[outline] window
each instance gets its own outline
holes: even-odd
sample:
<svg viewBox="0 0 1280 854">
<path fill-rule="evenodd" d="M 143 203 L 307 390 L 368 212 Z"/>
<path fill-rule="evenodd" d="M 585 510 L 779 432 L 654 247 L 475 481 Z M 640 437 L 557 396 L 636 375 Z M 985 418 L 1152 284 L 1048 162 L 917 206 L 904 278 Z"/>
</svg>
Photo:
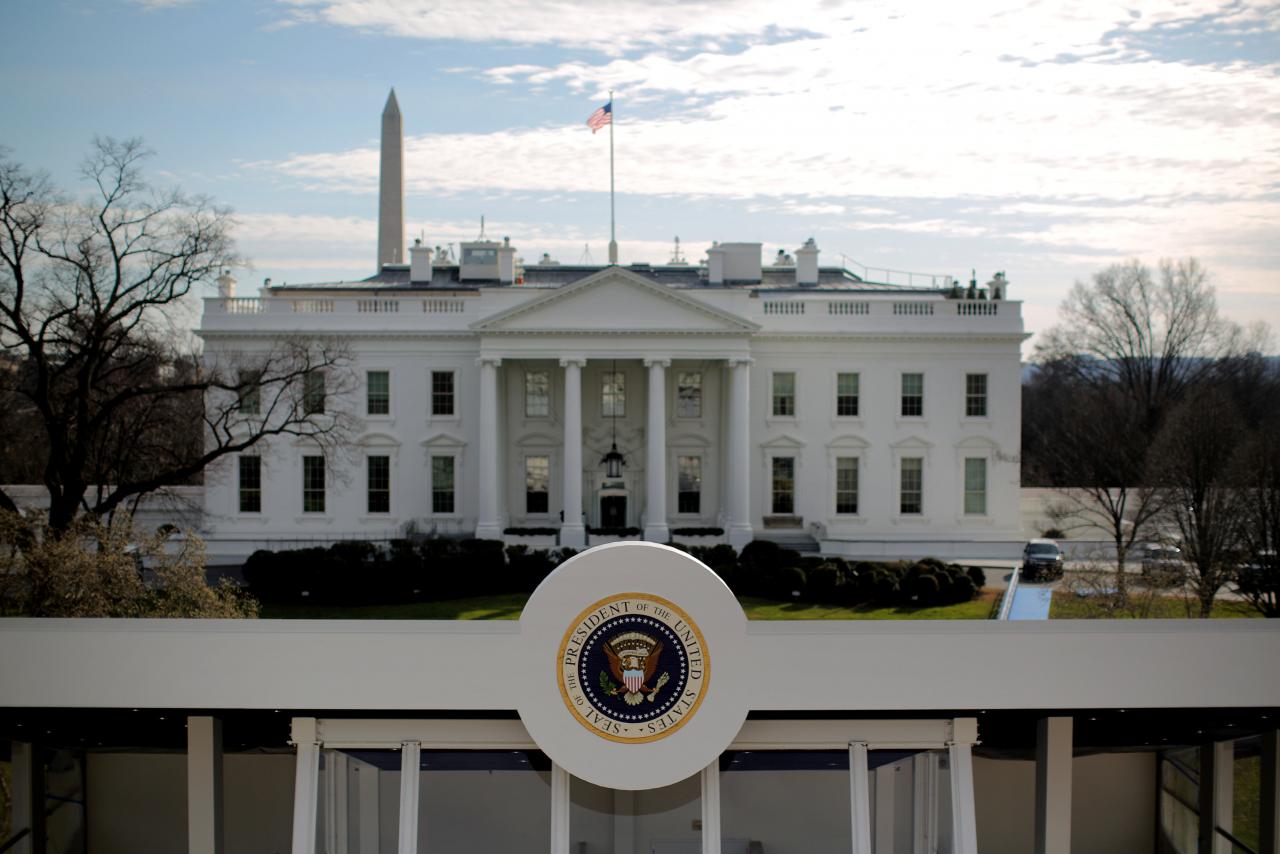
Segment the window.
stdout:
<svg viewBox="0 0 1280 854">
<path fill-rule="evenodd" d="M 700 498 L 702 478 L 701 465 L 701 458 L 697 456 L 677 456 L 678 480 L 677 509 L 678 514 L 700 514 Z"/>
<path fill-rule="evenodd" d="M 702 414 L 702 372 L 693 372 L 679 371 L 677 375 L 677 383 L 676 416 L 682 418 L 700 418 Z"/>
<path fill-rule="evenodd" d="M 324 513 L 326 501 L 325 484 L 325 469 L 324 458 L 320 456 L 303 456 L 303 513 Z"/>
<path fill-rule="evenodd" d="M 794 477 L 795 461 L 793 457 L 773 457 L 772 462 L 772 497 L 771 506 L 773 514 L 790 515 L 794 513 Z"/>
<path fill-rule="evenodd" d="M 835 510 L 836 514 L 858 514 L 858 489 L 859 461 L 857 457 L 837 457 L 836 462 L 836 481 Z"/>
<path fill-rule="evenodd" d="M 965 413 L 966 417 L 987 417 L 987 374 L 966 374 L 966 390 Z"/>
<path fill-rule="evenodd" d="M 904 373 L 901 377 L 901 417 L 918 417 L 923 415 L 924 374 L 919 373 Z"/>
<path fill-rule="evenodd" d="M 860 375 L 856 373 L 837 373 L 836 404 L 836 415 L 840 417 L 855 417 L 859 415 L 859 397 Z"/>
<path fill-rule="evenodd" d="M 390 375 L 388 371 L 368 371 L 367 376 L 367 415 L 390 415 Z"/>
<path fill-rule="evenodd" d="M 546 371 L 527 371 L 525 375 L 525 417 L 546 417 L 550 415 L 550 373 Z"/>
<path fill-rule="evenodd" d="M 772 374 L 772 414 L 776 417 L 793 417 L 796 413 L 795 386 L 795 374 L 790 372 Z"/>
<path fill-rule="evenodd" d="M 383 455 L 367 457 L 367 513 L 388 513 L 390 509 L 390 457 Z"/>
<path fill-rule="evenodd" d="M 987 460 L 983 458 L 966 458 L 964 470 L 964 514 L 969 515 L 985 515 L 987 511 Z"/>
<path fill-rule="evenodd" d="M 438 514 L 451 514 L 455 512 L 455 489 L 454 485 L 455 467 L 455 458 L 451 456 L 432 456 L 431 468 L 432 512 Z"/>
<path fill-rule="evenodd" d="M 902 458 L 900 464 L 900 514 L 922 514 L 922 488 L 923 458 Z"/>
<path fill-rule="evenodd" d="M 304 376 L 304 396 L 303 405 L 304 415 L 320 414 L 324 412 L 326 392 L 325 383 L 325 376 L 322 371 L 314 370 L 307 372 Z"/>
<path fill-rule="evenodd" d="M 246 455 L 238 457 L 239 477 L 239 513 L 256 513 L 261 512 L 261 457 Z"/>
<path fill-rule="evenodd" d="M 526 513 L 533 514 L 544 514 L 549 512 L 549 475 L 550 471 L 549 456 L 528 456 L 526 460 Z"/>
<path fill-rule="evenodd" d="M 261 373 L 256 371 L 240 371 L 238 377 L 238 408 L 243 415 L 255 415 L 260 414 L 261 404 L 261 392 L 260 385 Z"/>
<path fill-rule="evenodd" d="M 604 372 L 602 376 L 602 417 L 625 417 L 625 374 L 621 372 Z"/>
<path fill-rule="evenodd" d="M 431 415 L 436 416 L 451 416 L 455 414 L 454 384 L 454 373 L 450 371 L 431 371 Z"/>
</svg>

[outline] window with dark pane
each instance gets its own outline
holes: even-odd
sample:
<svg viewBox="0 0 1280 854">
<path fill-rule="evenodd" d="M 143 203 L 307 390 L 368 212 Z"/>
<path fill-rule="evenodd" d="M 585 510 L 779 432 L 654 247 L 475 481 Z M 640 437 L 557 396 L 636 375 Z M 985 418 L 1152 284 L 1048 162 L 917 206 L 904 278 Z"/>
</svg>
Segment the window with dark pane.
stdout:
<svg viewBox="0 0 1280 854">
<path fill-rule="evenodd" d="M 307 372 L 304 376 L 304 394 L 303 407 L 305 415 L 319 414 L 325 411 L 326 399 L 326 379 L 324 371 L 315 370 Z"/>
<path fill-rule="evenodd" d="M 700 513 L 700 500 L 702 480 L 701 457 L 697 456 L 682 456 L 677 457 L 678 492 L 677 497 L 677 512 L 681 514 L 695 514 Z"/>
<path fill-rule="evenodd" d="M 964 474 L 964 513 L 970 515 L 985 515 L 987 511 L 987 460 L 983 458 L 966 458 Z"/>
<path fill-rule="evenodd" d="M 971 373 L 966 375 L 966 388 L 965 413 L 967 417 L 986 417 L 988 413 L 987 398 L 987 373 Z"/>
<path fill-rule="evenodd" d="M 455 512 L 455 458 L 451 456 L 433 456 L 431 474 L 432 506 L 432 512 L 439 514 L 451 514 Z"/>
<path fill-rule="evenodd" d="M 923 458 L 902 458 L 900 462 L 900 513 L 906 515 L 922 514 L 922 488 Z"/>
<path fill-rule="evenodd" d="M 613 371 L 602 373 L 602 417 L 608 418 L 617 417 L 625 417 L 626 402 L 625 395 L 625 373 Z"/>
<path fill-rule="evenodd" d="M 527 371 L 525 375 L 525 411 L 526 417 L 546 417 L 550 415 L 550 373 L 546 371 Z"/>
<path fill-rule="evenodd" d="M 367 415 L 390 415 L 390 375 L 388 371 L 368 371 L 367 376 Z"/>
<path fill-rule="evenodd" d="M 840 514 L 858 514 L 858 491 L 859 461 L 857 457 L 837 457 L 836 462 L 836 480 L 835 513 Z"/>
<path fill-rule="evenodd" d="M 451 416 L 455 414 L 455 392 L 454 373 L 450 371 L 431 371 L 431 412 L 433 416 Z"/>
<path fill-rule="evenodd" d="M 772 413 L 775 416 L 785 417 L 796 416 L 796 375 L 792 372 L 781 372 L 772 374 Z"/>
<path fill-rule="evenodd" d="M 526 460 L 526 513 L 536 513 L 540 514 L 549 512 L 549 475 L 550 471 L 549 456 L 528 456 Z"/>
<path fill-rule="evenodd" d="M 247 415 L 255 415 L 260 414 L 261 406 L 261 390 L 260 385 L 261 373 L 257 371 L 240 371 L 238 375 L 238 407 L 241 413 Z"/>
<path fill-rule="evenodd" d="M 859 394 L 860 376 L 857 372 L 845 373 L 837 373 L 836 408 L 836 415 L 842 417 L 853 417 L 859 415 Z"/>
<path fill-rule="evenodd" d="M 256 513 L 261 512 L 261 457 L 252 455 L 246 455 L 238 457 L 239 481 L 239 512 L 244 513 Z"/>
<path fill-rule="evenodd" d="M 325 513 L 326 498 L 325 481 L 325 462 L 322 456 L 303 456 L 303 512 L 310 513 Z"/>
<path fill-rule="evenodd" d="M 383 455 L 367 457 L 367 512 L 372 513 L 388 513 L 390 509 L 390 457 Z"/>
<path fill-rule="evenodd" d="M 773 457 L 772 462 L 772 500 L 771 505 L 773 514 L 790 515 L 794 513 L 794 501 L 795 483 L 794 479 L 795 461 L 793 457 Z"/>
<path fill-rule="evenodd" d="M 923 415 L 924 374 L 920 373 L 904 373 L 901 377 L 901 417 L 918 417 Z"/>
<path fill-rule="evenodd" d="M 684 418 L 697 418 L 702 416 L 702 372 L 680 371 L 677 375 L 677 417 Z"/>
</svg>

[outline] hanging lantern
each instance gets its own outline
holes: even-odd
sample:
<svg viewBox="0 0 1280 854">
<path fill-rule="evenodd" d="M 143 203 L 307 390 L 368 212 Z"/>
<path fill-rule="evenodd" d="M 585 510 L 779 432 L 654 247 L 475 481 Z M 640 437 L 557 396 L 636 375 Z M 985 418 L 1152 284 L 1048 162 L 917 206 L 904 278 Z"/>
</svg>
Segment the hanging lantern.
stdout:
<svg viewBox="0 0 1280 854">
<path fill-rule="evenodd" d="M 606 467 L 606 477 L 613 479 L 621 478 L 621 469 L 625 462 L 623 455 L 619 451 L 615 441 L 612 445 L 610 450 L 601 460 L 601 464 Z"/>
</svg>

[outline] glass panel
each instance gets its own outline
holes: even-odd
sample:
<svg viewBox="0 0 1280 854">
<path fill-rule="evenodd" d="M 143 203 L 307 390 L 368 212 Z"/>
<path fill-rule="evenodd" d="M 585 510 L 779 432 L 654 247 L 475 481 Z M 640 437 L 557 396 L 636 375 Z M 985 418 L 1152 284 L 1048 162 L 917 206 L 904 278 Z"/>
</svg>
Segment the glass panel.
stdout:
<svg viewBox="0 0 1280 854">
<path fill-rule="evenodd" d="M 1261 741 L 1258 737 L 1236 740 L 1234 748 L 1233 781 L 1232 835 L 1255 851 L 1260 851 L 1261 795 Z"/>
<path fill-rule="evenodd" d="M 799 852 L 818 854 L 844 854 L 851 850 L 850 778 L 847 751 L 733 751 L 723 755 L 720 762 L 722 843 L 724 852 L 749 852 L 753 842 L 761 844 L 764 851 Z"/>
<path fill-rule="evenodd" d="M 700 497 L 702 477 L 701 470 L 701 458 L 697 456 L 678 456 L 678 505 L 677 512 L 683 514 L 696 514 L 700 512 Z"/>
<path fill-rule="evenodd" d="M 613 854 L 618 851 L 633 854 L 701 854 L 701 776 L 696 774 L 673 785 L 650 790 L 626 791 L 602 788 L 576 778 L 571 780 L 570 851 L 574 854 Z M 541 838 L 524 850 L 540 852 L 548 851 L 545 842 Z M 726 843 L 722 851 L 734 854 L 747 854 L 746 846 L 732 847 Z M 786 847 L 767 847 L 765 851 L 787 851 Z"/>
<path fill-rule="evenodd" d="M 856 514 L 858 510 L 858 457 L 839 457 L 836 461 L 836 500 L 835 513 L 840 514 Z"/>
<path fill-rule="evenodd" d="M 682 372 L 677 373 L 677 417 L 686 418 L 694 418 L 701 417 L 702 399 L 702 374 L 698 372 Z"/>
<path fill-rule="evenodd" d="M 1160 796 L 1159 811 L 1161 840 L 1159 850 L 1193 852 L 1198 850 L 1199 821 L 1197 812 L 1198 788 L 1195 777 L 1198 773 L 1198 751 L 1194 748 L 1167 751 L 1160 757 Z"/>
<path fill-rule="evenodd" d="M 614 417 L 625 417 L 625 374 L 621 372 L 604 372 L 602 376 L 602 416 L 607 418 Z"/>
<path fill-rule="evenodd" d="M 450 416 L 454 414 L 454 374 L 450 371 L 432 371 L 432 415 L 439 416 Z"/>
<path fill-rule="evenodd" d="M 303 461 L 303 512 L 325 513 L 325 471 L 324 458 L 319 456 L 304 456 Z"/>
<path fill-rule="evenodd" d="M 526 458 L 526 513 L 547 513 L 549 506 L 549 456 L 531 456 Z"/>
<path fill-rule="evenodd" d="M 775 457 L 772 461 L 772 514 L 792 514 L 794 510 L 794 458 L 788 457 Z"/>
<path fill-rule="evenodd" d="M 900 495 L 900 514 L 922 514 L 922 458 L 903 458 L 901 462 Z"/>
<path fill-rule="evenodd" d="M 432 478 L 431 482 L 432 496 L 432 512 L 448 514 L 455 512 L 454 472 L 455 460 L 453 456 L 432 456 Z"/>
<path fill-rule="evenodd" d="M 390 456 L 369 456 L 367 462 L 367 513 L 386 513 L 390 511 Z"/>
<path fill-rule="evenodd" d="M 966 374 L 966 417 L 985 417 L 987 413 L 987 374 Z"/>
<path fill-rule="evenodd" d="M 860 377 L 858 373 L 838 373 L 837 378 L 837 416 L 847 417 L 859 415 L 859 393 Z"/>
<path fill-rule="evenodd" d="M 546 371 L 531 371 L 525 373 L 525 413 L 527 417 L 547 417 L 550 413 L 550 374 Z"/>
<path fill-rule="evenodd" d="M 987 462 L 985 458 L 965 458 L 965 477 L 964 510 L 965 514 L 974 515 L 985 515 L 987 511 L 986 496 L 986 490 L 987 480 L 986 467 Z"/>
<path fill-rule="evenodd" d="M 796 412 L 795 397 L 795 374 L 791 372 L 774 373 L 772 377 L 772 411 L 774 416 L 794 416 Z"/>
<path fill-rule="evenodd" d="M 390 410 L 390 377 L 388 371 L 369 371 L 367 375 L 367 415 L 388 415 Z"/>
</svg>

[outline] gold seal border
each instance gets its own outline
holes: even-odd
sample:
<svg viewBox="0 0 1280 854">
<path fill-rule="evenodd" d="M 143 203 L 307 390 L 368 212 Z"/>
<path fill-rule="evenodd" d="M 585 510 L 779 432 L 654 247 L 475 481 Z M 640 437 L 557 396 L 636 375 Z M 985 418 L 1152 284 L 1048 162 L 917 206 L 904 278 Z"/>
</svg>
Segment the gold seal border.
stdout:
<svg viewBox="0 0 1280 854">
<path fill-rule="evenodd" d="M 579 724 L 600 738 L 623 744 L 640 744 L 653 742 L 668 737 L 677 731 L 695 715 L 709 688 L 710 680 L 710 654 L 703 635 L 697 625 L 683 609 L 663 597 L 647 593 L 629 592 L 614 594 L 604 598 L 582 610 L 569 626 L 559 647 L 556 659 L 556 679 L 560 694 L 571 715 Z M 589 723 L 576 709 L 570 698 L 563 679 L 563 659 L 570 639 L 574 631 L 588 615 L 604 605 L 622 599 L 640 599 L 661 605 L 680 616 L 693 631 L 703 652 L 703 685 L 693 705 L 677 724 L 657 734 L 636 738 L 625 738 L 606 733 Z"/>
</svg>

